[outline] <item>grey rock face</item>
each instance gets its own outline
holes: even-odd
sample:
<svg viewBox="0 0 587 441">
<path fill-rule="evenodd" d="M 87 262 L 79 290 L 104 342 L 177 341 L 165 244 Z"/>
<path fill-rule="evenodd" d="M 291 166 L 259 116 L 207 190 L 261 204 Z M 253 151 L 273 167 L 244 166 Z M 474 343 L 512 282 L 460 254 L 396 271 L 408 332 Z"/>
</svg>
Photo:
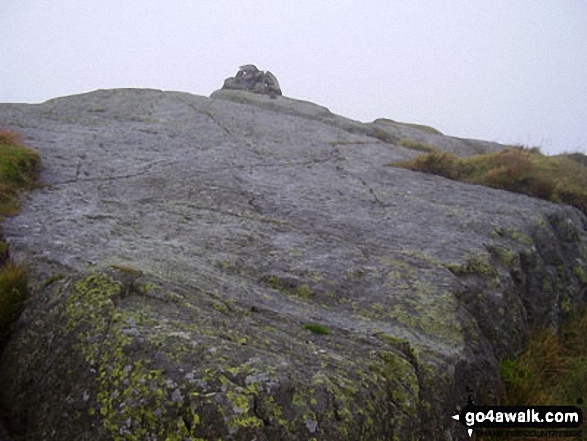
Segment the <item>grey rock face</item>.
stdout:
<svg viewBox="0 0 587 441">
<path fill-rule="evenodd" d="M 458 138 L 443 135 L 439 133 L 432 133 L 428 130 L 424 130 L 408 125 L 384 119 L 378 119 L 371 123 L 363 123 L 331 113 L 327 108 L 310 102 L 298 100 L 282 96 L 279 100 L 271 100 L 262 95 L 252 94 L 242 90 L 219 90 L 212 93 L 210 97 L 257 107 L 279 113 L 316 121 L 341 129 L 351 134 L 364 135 L 391 144 L 397 144 L 406 139 L 429 145 L 437 149 L 449 152 L 462 157 L 467 157 L 480 154 L 501 151 L 504 146 L 494 142 Z"/>
<path fill-rule="evenodd" d="M 20 215 L 6 221 L 4 231 L 14 257 L 30 264 L 39 283 L 0 364 L 3 407 L 8 408 L 14 440 L 50 440 L 177 439 L 271 440 L 462 439 L 465 430 L 450 418 L 457 405 L 465 405 L 468 386 L 485 400 L 495 391 L 499 357 L 517 352 L 532 325 L 558 326 L 565 310 L 581 303 L 576 267 L 587 269 L 587 219 L 576 209 L 489 188 L 469 185 L 387 166 L 420 153 L 395 144 L 394 140 L 411 137 L 466 155 L 498 148 L 490 143 L 456 139 L 397 124 L 365 124 L 333 115 L 324 107 L 283 97 L 277 100 L 243 91 L 219 91 L 209 98 L 184 93 L 126 89 L 107 90 L 52 100 L 40 105 L 0 104 L 1 124 L 22 133 L 27 143 L 43 155 L 45 187 L 29 193 Z"/>
<path fill-rule="evenodd" d="M 282 94 L 277 78 L 270 71 L 264 72 L 260 71 L 255 65 L 249 64 L 240 67 L 235 77 L 226 78 L 222 89 L 244 90 L 258 94 L 263 94 L 268 95 L 272 98 L 276 98 L 277 96 Z"/>
</svg>

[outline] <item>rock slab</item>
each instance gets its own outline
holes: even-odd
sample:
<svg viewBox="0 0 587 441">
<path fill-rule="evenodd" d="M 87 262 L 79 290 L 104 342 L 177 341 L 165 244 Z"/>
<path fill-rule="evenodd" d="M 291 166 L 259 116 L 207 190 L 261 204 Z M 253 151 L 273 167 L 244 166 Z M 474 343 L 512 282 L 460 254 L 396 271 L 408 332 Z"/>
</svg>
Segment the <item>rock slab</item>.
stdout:
<svg viewBox="0 0 587 441">
<path fill-rule="evenodd" d="M 587 218 L 574 208 L 387 166 L 393 161 L 409 159 L 420 153 L 400 146 L 398 140 L 410 137 L 465 156 L 500 148 L 492 143 L 458 139 L 392 123 L 362 123 L 341 117 L 316 104 L 236 90 L 217 91 L 209 98 L 184 93 L 122 88 L 62 98 L 36 105 L 0 104 L 0 124 L 22 133 L 30 146 L 40 152 L 44 162 L 43 187 L 28 194 L 21 215 L 5 221 L 4 232 L 14 258 L 29 263 L 35 276 L 34 294 L 0 363 L 1 401 L 9 413 L 13 440 L 185 440 L 325 440 L 462 439 L 467 432 L 450 417 L 473 388 L 479 402 L 493 400 L 500 357 L 518 352 L 529 328 L 546 325 L 556 328 L 564 314 L 581 303 L 579 269 L 587 270 Z"/>
</svg>

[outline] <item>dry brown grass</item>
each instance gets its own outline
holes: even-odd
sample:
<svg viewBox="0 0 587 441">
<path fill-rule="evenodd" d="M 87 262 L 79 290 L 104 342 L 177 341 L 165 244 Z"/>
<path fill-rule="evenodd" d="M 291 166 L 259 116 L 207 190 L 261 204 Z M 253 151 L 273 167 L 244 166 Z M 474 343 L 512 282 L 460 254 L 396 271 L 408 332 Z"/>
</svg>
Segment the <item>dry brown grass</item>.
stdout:
<svg viewBox="0 0 587 441">
<path fill-rule="evenodd" d="M 475 156 L 465 159 L 461 159 L 454 155 L 437 151 L 417 157 L 410 161 L 394 163 L 390 165 L 442 176 L 450 179 L 502 189 L 552 201 L 572 205 L 587 214 L 587 175 L 584 165 L 566 155 L 552 156 L 543 155 L 536 149 L 507 148 L 499 152 Z"/>
<path fill-rule="evenodd" d="M 537 331 L 531 336 L 523 353 L 516 358 L 501 360 L 501 370 L 502 386 L 498 404 L 508 406 L 543 406 L 572 405 L 581 407 L 577 400 L 587 398 L 587 310 L 575 313 L 565 321 L 558 335 L 549 329 Z M 515 438 L 521 441 L 531 440 L 540 441 L 544 438 Z M 485 441 L 492 441 L 492 438 L 481 438 Z"/>
<path fill-rule="evenodd" d="M 15 132 L 8 130 L 4 129 L 0 129 L 0 145 L 5 144 L 15 146 L 23 146 L 22 139 L 21 135 Z"/>
</svg>

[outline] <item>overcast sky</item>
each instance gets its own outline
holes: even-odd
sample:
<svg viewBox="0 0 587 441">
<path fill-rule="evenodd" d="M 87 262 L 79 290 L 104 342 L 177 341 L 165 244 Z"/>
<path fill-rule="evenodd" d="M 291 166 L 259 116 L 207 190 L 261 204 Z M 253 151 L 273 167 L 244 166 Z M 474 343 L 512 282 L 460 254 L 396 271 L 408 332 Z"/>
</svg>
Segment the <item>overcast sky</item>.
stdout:
<svg viewBox="0 0 587 441">
<path fill-rule="evenodd" d="M 430 125 L 449 135 L 539 146 L 546 152 L 587 151 L 587 0 L 301 0 L 0 0 L 0 102 L 41 102 L 51 98 L 106 88 L 134 87 L 178 90 L 206 96 L 222 86 L 224 78 L 235 75 L 239 65 L 251 63 L 276 75 L 285 96 L 313 101 L 339 114 L 366 122 L 381 117 Z"/>
</svg>

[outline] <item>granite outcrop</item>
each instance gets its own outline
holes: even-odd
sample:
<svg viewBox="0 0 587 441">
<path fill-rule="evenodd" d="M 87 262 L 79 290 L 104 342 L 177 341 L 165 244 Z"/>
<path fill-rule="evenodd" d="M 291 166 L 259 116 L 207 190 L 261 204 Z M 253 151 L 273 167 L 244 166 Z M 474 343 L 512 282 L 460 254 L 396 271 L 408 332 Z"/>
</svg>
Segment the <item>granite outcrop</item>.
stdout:
<svg viewBox="0 0 587 441">
<path fill-rule="evenodd" d="M 499 144 L 449 137 L 432 131 L 387 120 L 362 123 L 335 115 L 324 107 L 282 96 L 277 99 L 243 90 L 220 90 L 208 97 L 146 89 L 116 89 L 54 99 L 41 104 L 0 104 L 0 124 L 23 134 L 25 142 L 43 156 L 43 186 L 27 195 L 20 215 L 6 220 L 3 231 L 14 259 L 28 263 L 33 275 L 32 296 L 0 361 L 1 404 L 6 411 L 13 440 L 325 440 L 464 439 L 467 431 L 450 417 L 473 389 L 477 402 L 491 403 L 498 388 L 499 358 L 518 353 L 530 329 L 542 326 L 557 328 L 565 314 L 584 303 L 578 269 L 587 270 L 587 219 L 577 209 L 498 190 L 471 185 L 388 166 L 394 161 L 411 159 L 420 153 L 399 143 L 408 138 L 464 156 L 501 149 Z"/>
</svg>

